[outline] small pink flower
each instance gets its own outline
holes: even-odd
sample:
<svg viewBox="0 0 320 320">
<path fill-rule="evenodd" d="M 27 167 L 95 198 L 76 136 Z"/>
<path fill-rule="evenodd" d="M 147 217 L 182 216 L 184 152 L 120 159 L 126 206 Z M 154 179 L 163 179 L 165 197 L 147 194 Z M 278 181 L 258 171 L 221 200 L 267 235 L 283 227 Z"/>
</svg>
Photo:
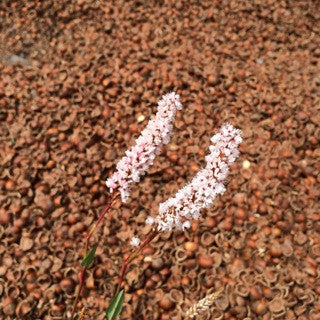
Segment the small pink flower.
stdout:
<svg viewBox="0 0 320 320">
<path fill-rule="evenodd" d="M 134 246 L 139 246 L 140 242 L 140 239 L 136 237 L 132 237 L 131 241 L 130 242 L 131 245 Z"/>
<path fill-rule="evenodd" d="M 147 216 L 146 223 L 146 224 L 151 225 L 154 223 L 154 218 L 150 216 L 148 218 Z"/>
</svg>

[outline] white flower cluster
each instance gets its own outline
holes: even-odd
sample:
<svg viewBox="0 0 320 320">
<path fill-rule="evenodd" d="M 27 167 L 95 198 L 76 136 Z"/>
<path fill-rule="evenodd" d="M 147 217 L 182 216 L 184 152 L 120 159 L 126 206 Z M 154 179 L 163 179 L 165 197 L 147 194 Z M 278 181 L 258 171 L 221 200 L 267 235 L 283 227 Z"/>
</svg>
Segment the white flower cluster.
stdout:
<svg viewBox="0 0 320 320">
<path fill-rule="evenodd" d="M 130 242 L 131 245 L 134 246 L 139 246 L 140 242 L 140 239 L 136 237 L 132 237 L 131 241 Z"/>
<path fill-rule="evenodd" d="M 210 154 L 205 157 L 207 163 L 205 168 L 199 171 L 192 181 L 183 188 L 179 190 L 175 196 L 160 204 L 158 216 L 154 219 L 151 217 L 147 217 L 147 224 L 151 224 L 156 223 L 159 231 L 170 231 L 175 227 L 181 230 L 190 227 L 190 220 L 199 218 L 201 209 L 210 207 L 218 194 L 223 194 L 225 191 L 224 183 L 229 171 L 229 166 L 235 161 L 239 154 L 238 145 L 242 142 L 241 131 L 235 128 L 230 124 L 226 123 L 221 127 L 220 132 L 215 135 L 211 138 Z"/>
<path fill-rule="evenodd" d="M 171 123 L 174 119 L 177 110 L 181 110 L 182 108 L 179 95 L 172 92 L 171 93 L 164 95 L 158 103 L 158 110 L 154 119 L 150 120 L 148 124 L 136 141 L 136 145 L 129 150 L 126 151 L 126 155 L 116 165 L 117 170 L 106 182 L 107 187 L 109 187 L 111 193 L 115 190 L 119 190 L 123 202 L 126 202 L 129 196 L 130 187 L 132 184 L 140 181 L 140 176 L 144 174 L 153 163 L 156 155 L 160 153 L 160 148 L 163 144 L 167 144 L 170 140 L 170 133 L 172 129 Z"/>
</svg>

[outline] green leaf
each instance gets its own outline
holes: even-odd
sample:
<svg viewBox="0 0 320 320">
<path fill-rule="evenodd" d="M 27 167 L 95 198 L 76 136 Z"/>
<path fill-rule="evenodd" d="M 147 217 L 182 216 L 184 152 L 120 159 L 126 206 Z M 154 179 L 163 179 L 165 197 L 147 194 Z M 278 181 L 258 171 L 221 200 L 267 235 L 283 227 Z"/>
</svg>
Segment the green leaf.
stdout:
<svg viewBox="0 0 320 320">
<path fill-rule="evenodd" d="M 78 316 L 76 316 L 72 319 L 74 320 L 78 320 Z"/>
<path fill-rule="evenodd" d="M 120 313 L 122 310 L 124 298 L 124 290 L 122 290 L 116 295 L 118 296 L 114 297 L 106 311 L 106 315 L 108 319 L 109 320 L 115 319 Z"/>
<path fill-rule="evenodd" d="M 121 296 L 115 312 L 114 318 L 118 317 L 118 316 L 121 312 L 123 307 L 124 295 L 124 293 L 122 289 L 122 294 Z"/>
<path fill-rule="evenodd" d="M 85 256 L 81 264 L 83 267 L 87 267 L 93 262 L 95 253 L 97 248 L 97 246 L 98 245 L 94 246 L 90 252 Z"/>
</svg>

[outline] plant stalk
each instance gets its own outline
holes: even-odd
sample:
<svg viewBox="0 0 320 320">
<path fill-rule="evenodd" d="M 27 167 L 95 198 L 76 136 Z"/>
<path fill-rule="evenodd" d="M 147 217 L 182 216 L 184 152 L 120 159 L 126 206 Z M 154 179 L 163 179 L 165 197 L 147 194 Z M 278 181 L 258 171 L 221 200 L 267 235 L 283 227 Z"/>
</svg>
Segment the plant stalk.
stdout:
<svg viewBox="0 0 320 320">
<path fill-rule="evenodd" d="M 149 244 L 155 237 L 158 233 L 158 230 L 154 229 L 150 235 L 147 238 L 140 246 L 137 250 L 131 253 L 124 261 L 121 269 L 121 273 L 115 294 L 115 296 L 119 293 L 127 268 L 132 261 L 138 256 L 145 246 Z"/>
<path fill-rule="evenodd" d="M 112 196 L 109 200 L 107 204 L 103 209 L 98 219 L 94 225 L 92 226 L 90 230 L 85 237 L 86 241 L 84 256 L 86 256 L 88 252 L 90 239 L 92 235 L 106 214 L 110 209 L 112 205 L 116 200 L 119 195 L 119 192 L 114 192 Z M 85 279 L 86 267 L 83 267 L 80 274 L 79 281 L 80 286 L 79 287 L 76 298 L 73 305 L 71 316 L 71 320 L 73 320 L 77 304 L 79 300 L 82 289 L 84 285 Z"/>
<path fill-rule="evenodd" d="M 88 232 L 86 236 L 86 240 L 85 255 L 88 253 L 89 244 L 91 236 L 106 214 L 110 209 L 112 205 L 119 195 L 119 193 L 115 191 L 107 204 L 104 208 L 95 224 L 91 227 L 90 231 Z"/>
</svg>

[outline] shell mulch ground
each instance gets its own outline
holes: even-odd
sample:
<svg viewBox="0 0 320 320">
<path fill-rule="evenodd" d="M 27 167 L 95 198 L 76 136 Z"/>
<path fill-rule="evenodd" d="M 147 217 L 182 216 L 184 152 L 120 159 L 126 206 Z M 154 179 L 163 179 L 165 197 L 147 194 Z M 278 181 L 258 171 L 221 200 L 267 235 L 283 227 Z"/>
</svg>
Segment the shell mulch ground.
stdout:
<svg viewBox="0 0 320 320">
<path fill-rule="evenodd" d="M 4 0 L 0 5 L 0 319 L 68 319 L 75 298 L 86 233 L 110 195 L 104 181 L 113 173 L 116 164 L 156 112 L 156 104 L 163 94 L 175 90 L 180 96 L 184 109 L 177 113 L 171 142 L 163 148 L 149 172 L 133 189 L 128 202 L 124 206 L 118 201 L 92 239 L 93 244 L 101 238 L 94 263 L 89 269 L 78 308 L 86 307 L 85 319 L 102 319 L 115 288 L 124 253 L 129 253 L 131 236 L 142 237 L 151 230 L 144 222 L 148 215 L 156 216 L 159 205 L 189 181 L 204 164 L 211 137 L 226 120 L 242 130 L 244 141 L 240 147 L 241 156 L 232 167 L 226 193 L 217 199 L 212 208 L 204 211 L 199 221 L 193 221 L 191 229 L 160 234 L 130 266 L 125 279 L 125 303 L 120 319 L 183 319 L 184 312 L 203 297 L 222 288 L 222 292 L 207 311 L 199 315 L 197 319 L 320 319 L 320 213 L 319 208 L 320 158 L 320 13 L 318 1 L 235 0 L 193 1 L 135 1 L 113 0 L 14 1 Z"/>
</svg>

